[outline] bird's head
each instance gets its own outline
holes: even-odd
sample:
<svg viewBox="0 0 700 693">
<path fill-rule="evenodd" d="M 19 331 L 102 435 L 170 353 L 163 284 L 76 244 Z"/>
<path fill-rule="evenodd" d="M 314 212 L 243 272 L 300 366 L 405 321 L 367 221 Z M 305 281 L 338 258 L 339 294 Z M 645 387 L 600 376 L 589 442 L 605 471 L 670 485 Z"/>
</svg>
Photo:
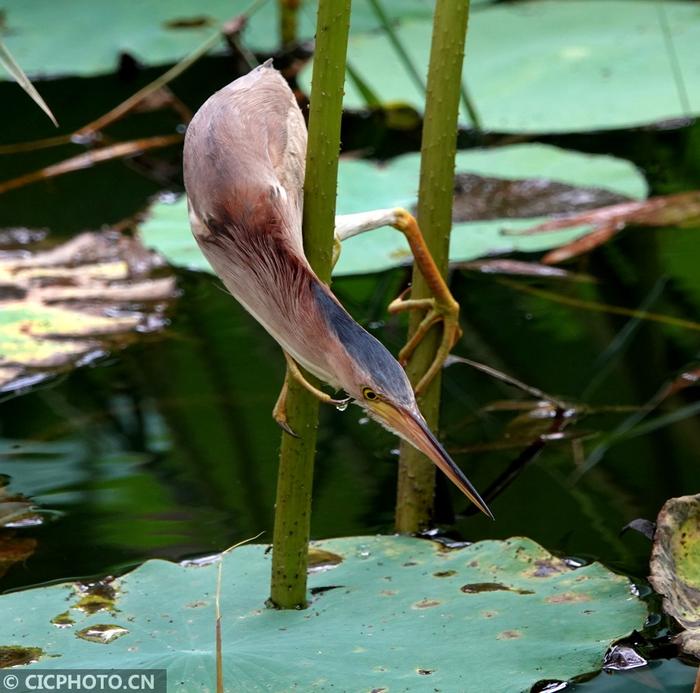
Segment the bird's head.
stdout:
<svg viewBox="0 0 700 693">
<path fill-rule="evenodd" d="M 377 350 L 371 347 L 376 368 L 370 374 L 363 366 L 362 357 L 356 364 L 354 369 L 356 377 L 346 388 L 357 404 L 363 408 L 369 416 L 386 428 L 405 440 L 424 454 L 484 513 L 493 520 L 493 515 L 474 487 L 461 470 L 454 462 L 430 429 L 419 410 L 414 394 L 404 371 L 390 353 L 381 347 L 384 354 L 377 359 Z"/>
<path fill-rule="evenodd" d="M 325 318 L 331 340 L 329 345 L 339 357 L 332 360 L 336 368 L 334 378 L 353 399 L 355 403 L 363 408 L 371 418 L 409 443 L 424 454 L 484 513 L 493 519 L 493 515 L 474 487 L 430 430 L 418 407 L 413 390 L 404 370 L 387 349 L 376 339 L 355 322 L 326 289 L 320 286 L 315 291 L 319 309 Z"/>
</svg>

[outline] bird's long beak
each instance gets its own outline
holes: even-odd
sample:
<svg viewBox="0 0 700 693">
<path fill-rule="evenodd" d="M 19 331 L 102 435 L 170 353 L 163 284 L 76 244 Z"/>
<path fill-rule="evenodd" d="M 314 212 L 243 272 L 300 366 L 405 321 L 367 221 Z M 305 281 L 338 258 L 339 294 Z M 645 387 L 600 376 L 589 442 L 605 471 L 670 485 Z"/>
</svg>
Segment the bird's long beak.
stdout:
<svg viewBox="0 0 700 693">
<path fill-rule="evenodd" d="M 493 514 L 472 484 L 451 458 L 441 444 L 430 430 L 426 422 L 420 414 L 403 408 L 396 407 L 386 402 L 372 403 L 370 412 L 374 415 L 387 427 L 426 455 L 482 512 L 490 518 L 494 519 Z"/>
</svg>

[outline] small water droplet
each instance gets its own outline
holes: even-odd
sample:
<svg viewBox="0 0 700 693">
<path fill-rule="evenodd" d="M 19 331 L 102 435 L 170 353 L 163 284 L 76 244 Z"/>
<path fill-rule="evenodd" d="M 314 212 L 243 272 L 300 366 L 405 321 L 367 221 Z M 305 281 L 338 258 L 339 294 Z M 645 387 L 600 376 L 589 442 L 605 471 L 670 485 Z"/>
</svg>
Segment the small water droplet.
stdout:
<svg viewBox="0 0 700 693">
<path fill-rule="evenodd" d="M 369 423 L 370 421 L 369 417 L 361 417 L 358 421 L 359 424 L 361 425 L 365 425 Z"/>
<path fill-rule="evenodd" d="M 107 644 L 122 636 L 126 635 L 129 631 L 125 628 L 114 624 L 96 624 L 98 625 L 89 626 L 77 632 L 75 636 L 88 641 L 98 643 Z"/>
<path fill-rule="evenodd" d="M 371 553 L 367 545 L 359 545 L 356 552 L 356 557 L 362 560 L 365 560 L 371 557 Z"/>
<path fill-rule="evenodd" d="M 566 690 L 569 686 L 566 682 L 556 681 L 542 681 L 535 685 L 532 690 L 533 692 L 542 693 L 556 693 L 560 691 Z"/>
<path fill-rule="evenodd" d="M 624 671 L 635 668 L 642 667 L 647 665 L 647 660 L 642 657 L 633 649 L 626 645 L 615 645 L 606 653 L 604 661 L 603 669 L 607 671 Z"/>
<path fill-rule="evenodd" d="M 155 198 L 158 202 L 166 204 L 175 204 L 178 200 L 180 196 L 172 191 L 163 191 Z"/>
<path fill-rule="evenodd" d="M 180 561 L 180 565 L 184 567 L 202 567 L 216 563 L 221 560 L 223 554 L 217 553 L 218 554 L 213 554 Z"/>
<path fill-rule="evenodd" d="M 644 624 L 644 627 L 647 628 L 658 625 L 661 622 L 662 618 L 660 614 L 650 614 L 647 618 Z"/>
<path fill-rule="evenodd" d="M 343 401 L 343 402 L 336 405 L 336 409 L 341 412 L 345 411 L 348 407 L 348 403 L 347 401 Z"/>
</svg>

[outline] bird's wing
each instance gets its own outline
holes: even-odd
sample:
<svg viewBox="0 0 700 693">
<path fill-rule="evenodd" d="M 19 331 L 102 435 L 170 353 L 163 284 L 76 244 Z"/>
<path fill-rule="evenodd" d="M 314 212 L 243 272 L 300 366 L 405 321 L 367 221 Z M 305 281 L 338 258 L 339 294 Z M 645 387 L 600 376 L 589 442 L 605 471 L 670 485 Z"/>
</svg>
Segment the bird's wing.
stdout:
<svg viewBox="0 0 700 693">
<path fill-rule="evenodd" d="M 263 128 L 267 135 L 267 145 L 269 160 L 275 175 L 290 201 L 296 208 L 301 219 L 307 138 L 306 124 L 292 91 L 279 72 L 264 64 L 256 72 L 257 81 L 255 93 L 260 102 L 260 118 L 264 119 Z"/>
</svg>

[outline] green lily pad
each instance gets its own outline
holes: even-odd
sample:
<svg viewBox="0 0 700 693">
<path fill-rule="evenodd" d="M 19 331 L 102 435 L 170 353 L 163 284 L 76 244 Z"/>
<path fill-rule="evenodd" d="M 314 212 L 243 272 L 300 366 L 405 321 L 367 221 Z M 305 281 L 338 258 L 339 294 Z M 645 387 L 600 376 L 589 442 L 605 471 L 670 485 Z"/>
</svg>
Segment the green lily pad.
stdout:
<svg viewBox="0 0 700 693">
<path fill-rule="evenodd" d="M 664 611 L 676 619 L 684 629 L 677 638 L 683 651 L 700 658 L 700 494 L 669 499 L 663 506 L 658 516 L 650 565 L 651 572 L 650 581 L 655 590 L 662 595 Z"/>
<path fill-rule="evenodd" d="M 700 41 L 700 9 L 695 2 L 665 0 L 663 8 L 675 57 L 670 56 L 656 1 L 648 0 L 537 0 L 530 2 L 492 4 L 472 1 L 465 76 L 485 130 L 531 133 L 581 131 L 626 127 L 700 113 L 700 53 L 695 49 Z M 215 32 L 218 25 L 249 8 L 249 0 L 212 0 L 204 6 L 194 0 L 143 0 L 137 4 L 102 0 L 72 0 L 69 22 L 60 3 L 6 0 L 3 4 L 5 34 L 3 40 L 30 77 L 91 76 L 115 71 L 121 54 L 128 53 L 146 66 L 163 66 L 181 59 Z M 353 2 L 349 60 L 356 73 L 385 102 L 406 102 L 421 110 L 424 98 L 398 59 L 367 0 Z M 382 0 L 382 5 L 421 74 L 427 73 L 433 3 L 429 0 Z M 279 41 L 277 1 L 269 0 L 250 19 L 243 38 L 248 47 L 266 54 L 277 49 Z M 311 39 L 315 31 L 314 3 L 305 3 L 299 16 L 299 38 Z M 347 80 L 345 106 L 363 108 L 366 102 L 351 80 Z M 673 60 L 677 60 L 683 85 L 674 78 Z M 45 26 L 60 28 L 47 34 Z M 310 69 L 301 78 L 310 81 Z"/>
<path fill-rule="evenodd" d="M 537 0 L 532 2 L 502 3 L 474 13 L 470 20 L 464 75 L 485 131 L 517 133 L 571 132 L 629 127 L 699 114 L 700 110 L 700 8 L 697 3 L 665 0 L 662 8 L 658 2 L 646 0 Z M 385 102 L 405 102 L 422 111 L 423 96 L 382 33 L 352 35 L 347 56 L 356 73 Z M 403 22 L 396 32 L 421 74 L 427 74 L 432 26 L 428 19 Z M 349 78 L 345 85 L 345 108 L 365 108 L 365 100 Z M 663 11 L 675 55 L 670 53 L 659 12 Z M 679 84 L 673 72 L 676 58 L 683 83 Z M 310 66 L 302 76 L 308 87 L 311 73 Z M 462 120 L 468 124 L 469 118 L 463 109 Z"/>
<path fill-rule="evenodd" d="M 141 0 L 137 3 L 106 0 L 71 0 L 70 15 L 57 3 L 20 0 L 5 0 L 2 5 L 6 34 L 3 38 L 25 71 L 32 77 L 88 76 L 111 72 L 117 69 L 120 53 L 128 53 L 144 65 L 157 66 L 177 62 L 212 35 L 220 24 L 247 10 L 252 0 L 209 0 L 206 4 L 193 0 Z M 257 52 L 273 52 L 279 47 L 278 2 L 269 0 L 252 15 L 243 36 L 246 45 Z M 431 18 L 434 3 L 430 0 L 382 0 L 382 6 L 392 21 L 402 18 Z M 352 27 L 355 32 L 371 31 L 379 26 L 368 0 L 356 0 L 353 4 Z M 315 32 L 315 2 L 305 2 L 299 14 L 299 35 L 301 39 L 311 39 Z M 51 33 L 44 30 L 48 25 L 57 29 Z"/>
<path fill-rule="evenodd" d="M 459 151 L 456 162 L 456 171 L 513 179 L 543 178 L 581 187 L 597 187 L 636 199 L 644 199 L 648 188 L 643 175 L 629 162 L 607 156 L 587 155 L 541 144 L 524 144 L 492 149 Z M 340 160 L 338 183 L 338 214 L 348 214 L 368 210 L 399 206 L 410 208 L 415 206 L 421 156 L 417 154 L 406 154 L 382 166 L 367 160 Z M 502 235 L 503 229 L 516 230 L 537 223 L 536 219 L 489 220 L 454 223 L 449 258 L 454 262 L 471 260 L 489 255 L 511 252 L 536 252 L 553 248 L 568 242 L 586 230 L 581 228 L 523 237 Z M 148 218 L 139 229 L 144 245 L 160 251 L 170 263 L 197 270 L 211 271 L 190 232 L 185 200 L 174 203 L 159 202 L 152 207 Z M 402 235 L 391 229 L 380 229 L 352 238 L 346 242 L 334 272 L 336 276 L 380 271 L 411 262 L 410 250 Z"/>
<path fill-rule="evenodd" d="M 344 559 L 335 567 L 310 575 L 311 605 L 306 611 L 281 611 L 265 608 L 271 560 L 263 545 L 243 546 L 224 556 L 221 600 L 224 686 L 226 690 L 438 690 L 524 691 L 541 679 L 564 680 L 600 668 L 605 651 L 613 641 L 642 626 L 647 612 L 643 603 L 631 594 L 629 581 L 596 563 L 574 570 L 530 540 L 483 541 L 459 550 L 447 550 L 435 543 L 414 538 L 378 536 L 327 540 L 318 545 Z M 38 648 L 45 654 L 35 666 L 42 668 L 80 668 L 88 660 L 92 668 L 167 668 L 170 690 L 215 690 L 215 593 L 217 561 L 187 567 L 155 559 L 110 584 L 115 596 L 112 609 L 90 614 L 77 608 L 76 589 L 68 583 L 0 596 L 0 646 Z M 80 634 L 106 631 L 121 634 L 111 641 L 81 638 Z M 67 610 L 73 626 L 51 623 Z"/>
</svg>

